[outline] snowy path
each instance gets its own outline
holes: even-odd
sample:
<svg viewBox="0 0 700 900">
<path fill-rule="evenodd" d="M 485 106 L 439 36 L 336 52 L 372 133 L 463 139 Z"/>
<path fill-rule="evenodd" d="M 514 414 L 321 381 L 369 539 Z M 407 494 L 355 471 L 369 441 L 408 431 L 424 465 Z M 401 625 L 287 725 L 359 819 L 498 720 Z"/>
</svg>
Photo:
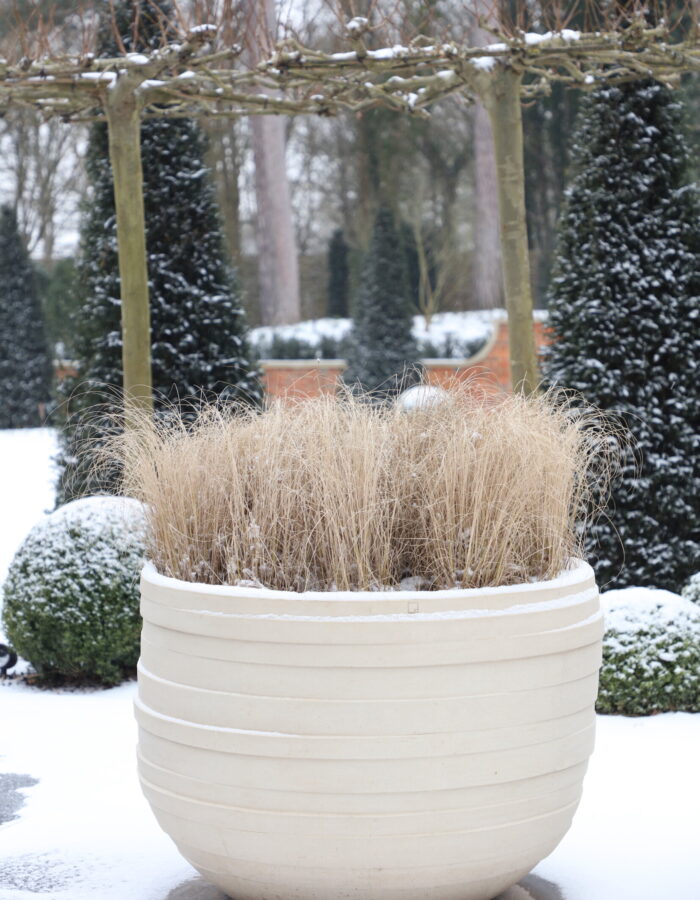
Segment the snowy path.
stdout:
<svg viewBox="0 0 700 900">
<path fill-rule="evenodd" d="M 82 692 L 51 692 L 0 682 L 0 720 L 3 724 L 0 757 L 0 772 L 14 772 L 39 778 L 37 786 L 21 789 L 27 800 L 16 819 L 0 827 L 0 900 L 164 900 L 176 896 L 196 896 L 175 890 L 195 875 L 158 827 L 137 785 L 134 754 L 136 730 L 131 707 L 136 684 L 130 683 L 108 691 Z M 700 796 L 700 715 L 672 714 L 641 719 L 599 718 L 598 743 L 585 784 L 584 797 L 573 827 L 558 849 L 534 871 L 558 886 L 565 900 L 696 900 L 700 895 L 700 867 L 698 863 L 697 803 Z M 508 900 L 532 896 L 521 890 L 509 892 Z"/>
</svg>

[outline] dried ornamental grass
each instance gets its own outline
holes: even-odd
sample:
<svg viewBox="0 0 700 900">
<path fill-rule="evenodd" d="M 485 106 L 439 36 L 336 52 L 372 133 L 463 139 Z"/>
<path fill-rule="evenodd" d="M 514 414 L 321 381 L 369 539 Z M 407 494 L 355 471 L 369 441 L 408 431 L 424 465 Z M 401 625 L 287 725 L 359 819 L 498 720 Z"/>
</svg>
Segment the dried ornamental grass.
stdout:
<svg viewBox="0 0 700 900">
<path fill-rule="evenodd" d="M 159 572 L 179 579 L 212 584 L 251 583 L 284 590 L 375 590 L 399 587 L 408 578 L 419 589 L 495 586 L 555 577 L 579 551 L 593 484 L 598 495 L 614 461 L 609 428 L 597 415 L 579 410 L 557 395 L 506 397 L 494 403 L 468 387 L 453 387 L 441 401 L 407 411 L 347 395 L 273 404 L 265 411 L 205 409 L 194 422 L 173 418 L 159 424 L 146 420 L 123 436 L 118 448 L 124 465 L 124 492 L 143 501 L 150 512 L 150 555 Z"/>
</svg>

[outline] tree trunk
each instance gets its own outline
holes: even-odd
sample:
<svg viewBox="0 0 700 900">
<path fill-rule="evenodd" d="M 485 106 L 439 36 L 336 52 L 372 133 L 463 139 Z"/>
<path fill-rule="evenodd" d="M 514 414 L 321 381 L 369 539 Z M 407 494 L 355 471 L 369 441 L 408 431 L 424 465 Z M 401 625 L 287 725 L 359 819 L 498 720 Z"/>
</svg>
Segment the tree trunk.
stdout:
<svg viewBox="0 0 700 900">
<path fill-rule="evenodd" d="M 255 167 L 256 219 L 256 239 L 261 320 L 264 325 L 290 324 L 301 320 L 298 261 L 288 181 L 286 172 L 284 120 L 271 116 L 256 116 L 252 118 L 251 129 Z"/>
<path fill-rule="evenodd" d="M 208 137 L 207 164 L 211 170 L 216 191 L 228 254 L 235 266 L 240 266 L 241 247 L 240 224 L 239 155 L 237 130 L 238 124 L 233 120 L 205 118 L 202 123 Z"/>
<path fill-rule="evenodd" d="M 534 336 L 532 295 L 530 276 L 525 205 L 525 186 L 523 152 L 522 114 L 520 96 L 522 76 L 508 67 L 498 65 L 484 81 L 483 100 L 490 117 L 493 134 L 497 173 L 504 288 L 509 327 L 511 378 L 514 390 L 530 394 L 537 389 L 539 378 Z"/>
<path fill-rule="evenodd" d="M 298 258 L 285 156 L 285 128 L 284 119 L 269 115 L 251 116 L 251 138 L 255 165 L 256 223 L 256 238 L 261 320 L 264 325 L 291 324 L 301 319 Z M 246 28 L 250 43 L 248 50 L 249 63 L 255 64 L 260 54 L 258 46 L 274 45 L 275 29 L 274 0 L 245 0 L 248 17 Z"/>
<path fill-rule="evenodd" d="M 500 240 L 497 173 L 491 125 L 488 114 L 482 104 L 477 101 L 473 109 L 473 142 L 474 202 L 472 224 L 473 229 L 472 292 L 473 303 L 476 309 L 489 309 L 501 307 L 503 303 L 503 282 Z"/>
<path fill-rule="evenodd" d="M 477 100 L 473 108 L 472 117 L 473 139 L 473 170 L 474 200 L 472 221 L 473 233 L 473 253 L 471 282 L 473 303 L 477 309 L 491 309 L 503 306 L 503 282 L 500 240 L 497 173 L 491 124 L 488 114 L 481 101 Z M 492 39 L 490 35 L 476 25 L 471 32 L 473 46 L 483 46 Z M 476 0 L 476 12 L 481 14 L 488 20 L 494 20 L 493 5 L 484 0 Z"/>
<path fill-rule="evenodd" d="M 110 159 L 113 175 L 117 229 L 121 303 L 123 383 L 126 416 L 131 408 L 153 410 L 151 370 L 150 335 L 150 317 L 140 143 L 140 117 L 137 101 L 129 91 L 119 92 L 117 88 L 110 92 L 105 106 L 108 122 Z"/>
</svg>

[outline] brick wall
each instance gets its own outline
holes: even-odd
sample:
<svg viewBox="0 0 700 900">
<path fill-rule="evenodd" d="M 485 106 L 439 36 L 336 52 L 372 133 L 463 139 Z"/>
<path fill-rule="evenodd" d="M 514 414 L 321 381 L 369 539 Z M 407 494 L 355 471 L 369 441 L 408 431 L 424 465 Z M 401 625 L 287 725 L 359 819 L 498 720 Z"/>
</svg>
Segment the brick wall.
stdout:
<svg viewBox="0 0 700 900">
<path fill-rule="evenodd" d="M 472 378 L 478 378 L 483 389 L 497 393 L 510 390 L 510 371 L 507 320 L 497 320 L 491 338 L 478 354 L 466 360 L 423 360 L 428 384 L 443 385 L 455 379 L 462 381 Z M 263 384 L 268 395 L 274 397 L 312 397 L 322 393 L 334 393 L 346 364 L 343 359 L 331 360 L 262 360 L 260 364 L 263 372 Z M 58 380 L 77 373 L 76 363 L 61 360 L 54 363 Z M 549 340 L 546 322 L 536 321 L 534 325 L 536 342 L 539 352 Z"/>
<path fill-rule="evenodd" d="M 483 389 L 496 393 L 510 391 L 510 369 L 507 321 L 500 320 L 495 323 L 493 335 L 479 353 L 467 360 L 423 360 L 429 384 L 442 385 L 450 382 L 455 378 L 462 381 L 477 377 Z M 334 391 L 346 364 L 344 360 L 262 360 L 263 382 L 268 395 L 274 397 L 309 397 Z M 539 352 L 549 340 L 546 322 L 536 321 L 534 325 L 536 344 Z"/>
</svg>

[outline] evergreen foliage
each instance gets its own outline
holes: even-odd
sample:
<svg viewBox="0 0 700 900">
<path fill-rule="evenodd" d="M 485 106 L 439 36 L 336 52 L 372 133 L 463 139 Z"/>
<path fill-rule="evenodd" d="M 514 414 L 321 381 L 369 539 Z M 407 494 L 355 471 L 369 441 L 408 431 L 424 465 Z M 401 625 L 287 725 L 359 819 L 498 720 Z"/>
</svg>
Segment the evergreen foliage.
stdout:
<svg viewBox="0 0 700 900">
<path fill-rule="evenodd" d="M 12 645 L 45 678 L 89 679 L 107 685 L 115 684 L 134 672 L 139 653 L 141 625 L 138 580 L 145 556 L 146 521 L 141 504 L 132 499 L 111 497 L 90 497 L 65 505 L 35 525 L 15 555 L 3 587 L 3 624 Z"/>
<path fill-rule="evenodd" d="M 190 119 L 144 120 L 141 130 L 142 157 L 151 318 L 153 391 L 156 410 L 175 404 L 195 404 L 205 395 L 224 401 L 260 402 L 260 388 L 251 361 L 239 291 L 226 261 L 221 230 L 213 192 L 204 162 L 205 144 L 200 128 Z M 106 125 L 98 124 L 92 127 L 86 161 L 92 196 L 83 216 L 78 281 L 82 304 L 75 325 L 75 352 L 81 368 L 77 380 L 64 386 L 71 414 L 60 459 L 59 502 L 113 487 L 113 472 L 96 477 L 86 446 L 95 447 L 113 427 L 108 414 L 114 411 L 117 392 L 122 384 L 122 347 L 115 207 Z M 131 51 L 161 40 L 162 22 L 149 13 L 151 5 L 126 2 L 117 7 L 117 18 L 125 49 Z M 111 25 L 106 23 L 107 32 L 101 52 L 114 52 Z M 138 8 L 142 30 L 135 37 L 130 24 Z"/>
<path fill-rule="evenodd" d="M 421 276 L 419 254 L 415 235 L 412 227 L 407 222 L 400 222 L 399 232 L 406 261 L 406 272 L 409 301 L 415 308 L 419 308 L 421 293 Z"/>
<path fill-rule="evenodd" d="M 691 576 L 688 582 L 684 587 L 682 591 L 682 596 L 687 599 L 696 604 L 700 607 L 700 571 Z"/>
<path fill-rule="evenodd" d="M 45 326 L 49 347 L 54 348 L 57 356 L 71 361 L 74 357 L 74 323 L 78 308 L 78 293 L 75 283 L 76 276 L 75 263 L 71 257 L 55 260 L 49 268 L 42 265 L 36 265 L 37 283 L 44 315 Z"/>
<path fill-rule="evenodd" d="M 348 258 L 349 248 L 342 229 L 336 229 L 333 234 L 329 243 L 328 258 L 329 278 L 327 308 L 327 316 L 332 317 L 338 317 L 343 318 L 348 316 L 349 304 L 349 262 Z"/>
<path fill-rule="evenodd" d="M 0 388 L 2 395 L 0 406 L 0 428 L 36 427 L 42 424 L 40 405 L 48 400 L 51 377 L 51 366 L 34 269 L 19 232 L 16 213 L 10 206 L 0 208 Z"/>
<path fill-rule="evenodd" d="M 591 550 L 600 584 L 658 586 L 677 591 L 700 566 L 700 208 L 697 191 L 686 180 L 688 153 L 680 128 L 681 107 L 669 90 L 657 83 L 645 82 L 599 89 L 584 100 L 574 143 L 575 175 L 568 191 L 561 221 L 556 268 L 549 295 L 550 321 L 554 339 L 545 361 L 547 380 L 580 392 L 587 402 L 618 415 L 634 437 L 637 449 L 624 457 L 608 520 L 600 520 L 591 533 Z"/>
<path fill-rule="evenodd" d="M 404 244 L 391 211 L 383 206 L 377 213 L 370 245 L 361 276 L 349 344 L 348 367 L 344 377 L 348 385 L 360 384 L 366 391 L 390 391 L 405 387 L 417 380 L 417 370 L 406 370 L 418 362 L 418 349 L 412 334 L 413 316 L 410 303 Z"/>
<path fill-rule="evenodd" d="M 666 591 L 647 589 L 612 590 L 601 596 L 606 624 L 597 708 L 599 713 L 630 715 L 646 715 L 671 711 L 700 712 L 700 609 L 689 600 Z"/>
</svg>

